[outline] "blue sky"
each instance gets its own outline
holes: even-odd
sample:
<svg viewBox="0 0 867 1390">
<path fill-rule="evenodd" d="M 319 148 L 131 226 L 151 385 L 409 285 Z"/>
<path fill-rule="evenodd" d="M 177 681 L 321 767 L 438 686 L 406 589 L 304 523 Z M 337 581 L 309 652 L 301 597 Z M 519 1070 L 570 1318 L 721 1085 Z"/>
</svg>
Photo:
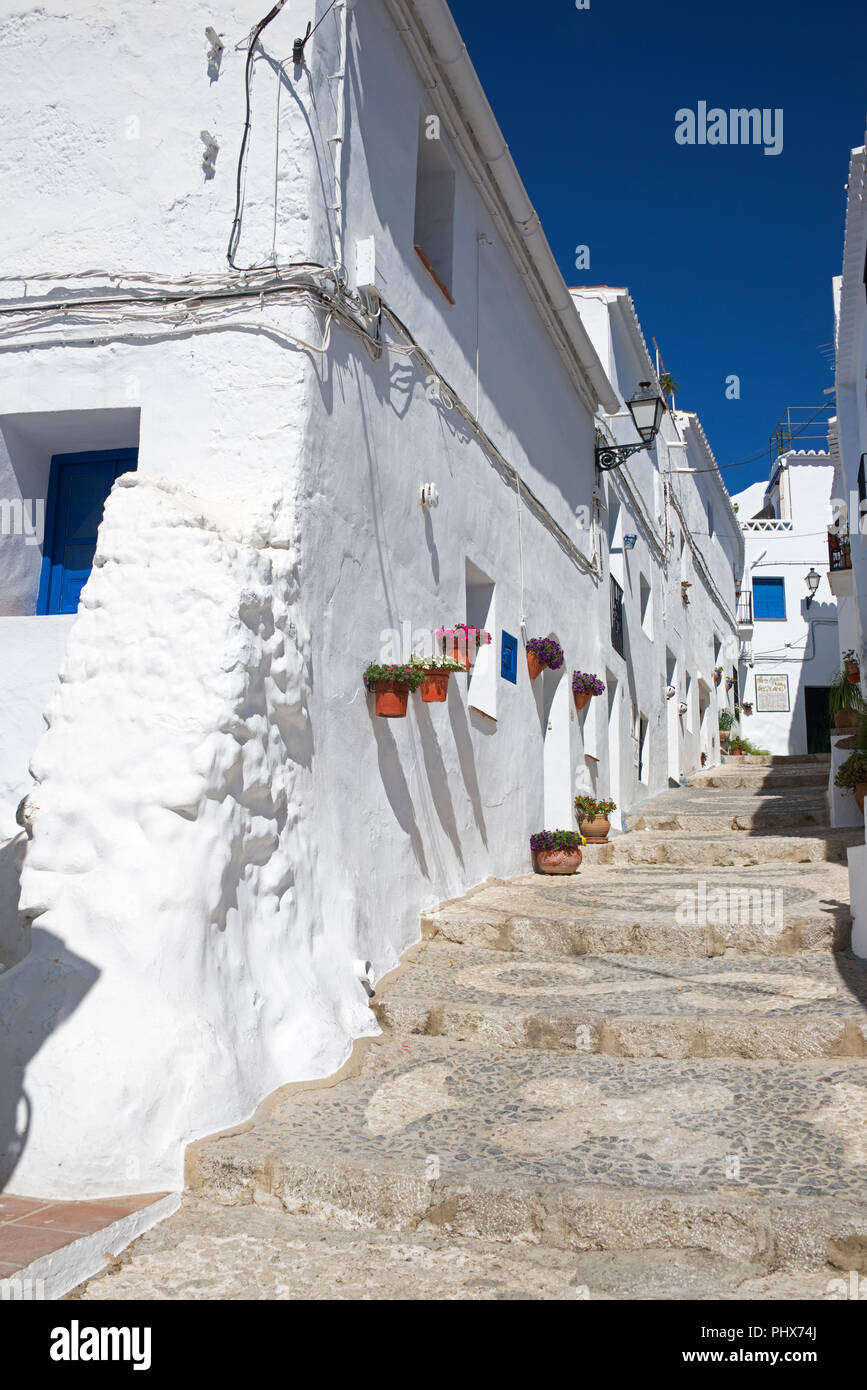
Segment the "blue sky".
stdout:
<svg viewBox="0 0 867 1390">
<path fill-rule="evenodd" d="M 451 8 L 568 284 L 628 285 L 648 340 L 655 335 L 667 369 L 679 384 L 678 406 L 698 411 L 721 466 L 765 450 L 758 462 L 723 472 L 733 493 L 768 473 L 767 440 L 787 405 L 820 406 L 833 379 L 826 352 L 833 334 L 831 279 L 841 268 L 849 150 L 863 143 L 867 108 L 867 3 L 863 0 L 748 0 L 711 5 L 704 0 L 670 0 L 665 6 L 631 0 L 590 0 L 590 10 L 578 10 L 573 0 L 543 0 L 532 7 L 512 0 L 450 0 Z M 783 152 L 766 156 L 761 146 L 677 145 L 674 113 L 702 102 L 713 108 L 783 108 Z M 575 269 L 575 247 L 590 246 L 590 270 Z M 740 377 L 740 400 L 726 400 L 726 377 Z"/>
</svg>

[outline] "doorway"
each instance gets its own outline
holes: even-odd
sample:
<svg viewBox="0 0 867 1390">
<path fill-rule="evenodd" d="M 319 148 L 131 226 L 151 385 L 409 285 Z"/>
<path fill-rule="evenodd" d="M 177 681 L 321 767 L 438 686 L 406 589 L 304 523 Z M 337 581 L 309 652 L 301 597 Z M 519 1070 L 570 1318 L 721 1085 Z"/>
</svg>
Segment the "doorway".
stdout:
<svg viewBox="0 0 867 1390">
<path fill-rule="evenodd" d="M 570 723 L 571 713 L 570 683 L 561 673 L 546 670 L 543 675 L 543 695 L 546 711 L 543 757 L 544 828 L 548 830 L 573 829 L 573 803 Z"/>
<path fill-rule="evenodd" d="M 805 693 L 806 746 L 808 754 L 819 754 L 831 752 L 830 732 L 829 687 L 806 686 Z"/>
<path fill-rule="evenodd" d="M 138 449 L 130 449 L 54 455 L 51 460 L 45 522 L 45 543 L 37 607 L 37 614 L 71 614 L 77 612 L 81 592 L 90 575 L 106 500 L 117 477 L 137 467 Z"/>
</svg>

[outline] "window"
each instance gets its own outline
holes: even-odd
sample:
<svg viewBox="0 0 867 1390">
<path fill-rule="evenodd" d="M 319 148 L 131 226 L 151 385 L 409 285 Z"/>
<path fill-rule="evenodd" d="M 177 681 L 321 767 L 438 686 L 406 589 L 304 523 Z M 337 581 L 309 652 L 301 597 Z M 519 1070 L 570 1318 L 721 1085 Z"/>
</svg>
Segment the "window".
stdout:
<svg viewBox="0 0 867 1390">
<path fill-rule="evenodd" d="M 611 644 L 615 651 L 623 658 L 624 654 L 623 603 L 623 590 L 615 578 L 611 575 L 610 580 L 611 634 Z"/>
<path fill-rule="evenodd" d="M 471 561 L 467 558 L 465 566 L 466 606 L 466 623 L 491 633 L 491 643 L 479 647 L 469 675 L 468 690 L 468 705 L 494 721 L 497 717 L 497 684 L 495 594 L 495 582 Z"/>
<path fill-rule="evenodd" d="M 454 303 L 452 296 L 455 175 L 445 151 L 439 125 L 422 116 L 420 123 L 415 204 L 414 243 L 418 257 L 450 303 Z"/>
<path fill-rule="evenodd" d="M 786 621 L 785 580 L 781 577 L 761 577 L 753 576 L 753 613 L 754 621 Z"/>
</svg>

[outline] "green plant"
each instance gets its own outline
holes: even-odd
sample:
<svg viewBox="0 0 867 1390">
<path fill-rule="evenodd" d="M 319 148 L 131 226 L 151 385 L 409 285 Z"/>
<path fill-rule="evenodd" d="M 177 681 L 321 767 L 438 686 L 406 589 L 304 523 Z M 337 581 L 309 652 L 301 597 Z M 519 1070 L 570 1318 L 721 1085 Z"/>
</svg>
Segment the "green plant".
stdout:
<svg viewBox="0 0 867 1390">
<path fill-rule="evenodd" d="M 593 819 L 598 816 L 607 816 L 616 809 L 616 803 L 612 800 L 601 800 L 585 795 L 575 796 L 574 805 L 579 821 L 583 818 Z"/>
<path fill-rule="evenodd" d="M 829 711 L 832 718 L 842 710 L 852 710 L 860 712 L 867 710 L 867 705 L 861 692 L 860 686 L 850 681 L 844 668 L 835 674 L 829 689 Z"/>
<path fill-rule="evenodd" d="M 415 670 L 421 671 L 423 675 L 432 671 L 465 672 L 465 667 L 459 662 L 441 655 L 434 655 L 426 657 L 419 657 L 413 654 L 410 659 L 410 667 Z"/>
<path fill-rule="evenodd" d="M 369 692 L 374 689 L 377 682 L 393 682 L 408 686 L 411 691 L 416 690 L 421 684 L 424 679 L 424 670 L 409 664 L 396 665 L 392 664 L 386 665 L 373 663 L 365 669 L 363 680 L 366 688 Z"/>
<path fill-rule="evenodd" d="M 731 711 L 727 709 L 720 711 L 718 721 L 720 731 L 729 731 L 732 727 L 734 723 L 734 717 Z"/>
<path fill-rule="evenodd" d="M 835 785 L 842 790 L 853 792 L 858 784 L 867 784 L 867 751 L 856 750 L 841 764 L 835 777 Z"/>
<path fill-rule="evenodd" d="M 586 839 L 578 832 L 560 830 L 539 832 L 531 836 L 530 841 L 531 850 L 535 852 L 549 850 L 563 850 L 572 852 L 580 849 L 586 845 Z"/>
<path fill-rule="evenodd" d="M 664 395 L 676 395 L 679 390 L 679 385 L 668 372 L 662 372 L 659 377 L 659 381 L 660 387 Z"/>
<path fill-rule="evenodd" d="M 729 748 L 731 753 L 738 752 L 746 755 L 759 756 L 768 756 L 768 750 L 762 750 L 753 745 L 748 739 L 737 735 L 730 743 Z"/>
</svg>

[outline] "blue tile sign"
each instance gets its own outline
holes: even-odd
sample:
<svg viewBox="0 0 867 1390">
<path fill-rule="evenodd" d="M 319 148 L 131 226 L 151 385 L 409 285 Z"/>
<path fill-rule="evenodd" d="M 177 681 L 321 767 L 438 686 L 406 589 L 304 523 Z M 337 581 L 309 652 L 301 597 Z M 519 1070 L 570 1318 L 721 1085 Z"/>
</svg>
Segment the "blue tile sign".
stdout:
<svg viewBox="0 0 867 1390">
<path fill-rule="evenodd" d="M 502 630 L 501 659 L 501 677 L 517 685 L 518 638 Z"/>
</svg>

